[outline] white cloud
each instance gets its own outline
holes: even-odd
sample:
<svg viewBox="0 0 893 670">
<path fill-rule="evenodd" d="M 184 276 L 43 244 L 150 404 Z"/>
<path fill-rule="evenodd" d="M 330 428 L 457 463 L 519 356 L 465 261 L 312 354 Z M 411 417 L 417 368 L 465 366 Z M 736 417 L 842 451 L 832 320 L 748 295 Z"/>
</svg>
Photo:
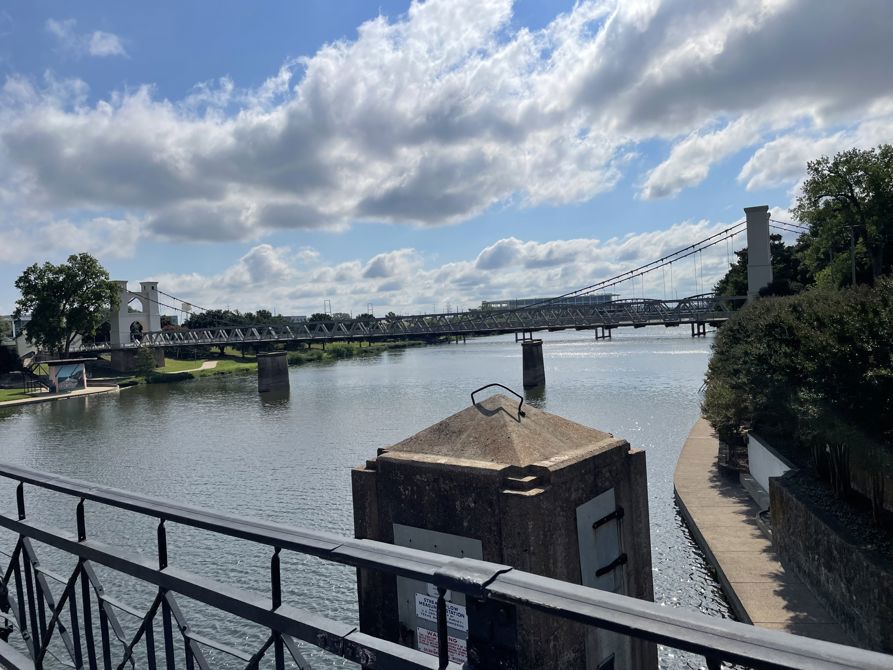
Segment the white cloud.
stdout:
<svg viewBox="0 0 893 670">
<path fill-rule="evenodd" d="M 127 56 L 126 52 L 119 37 L 111 33 L 100 31 L 95 31 L 90 35 L 88 49 L 90 55 L 99 57 L 114 56 Z"/>
<path fill-rule="evenodd" d="M 0 226 L 0 263 L 21 264 L 34 262 L 38 259 L 57 258 L 84 251 L 104 259 L 130 258 L 134 255 L 136 245 L 142 234 L 142 225 L 140 221 L 130 218 L 95 217 L 84 221 L 74 221 L 66 219 L 30 222 L 26 225 Z"/>
<path fill-rule="evenodd" d="M 742 167 L 737 180 L 745 183 L 748 191 L 796 183 L 804 176 L 806 162 L 824 155 L 831 155 L 850 148 L 866 149 L 893 141 L 893 97 L 875 106 L 853 127 L 824 135 L 815 131 L 796 131 L 764 143 Z"/>
<path fill-rule="evenodd" d="M 832 145 L 836 136 L 869 135 L 860 125 L 893 90 L 887 63 L 893 61 L 893 3 L 858 0 L 848 3 L 814 3 L 807 0 L 738 0 L 734 3 L 622 2 L 615 0 L 583 0 L 538 31 L 514 25 L 511 0 L 430 0 L 412 3 L 405 15 L 372 19 L 359 27 L 356 39 L 329 43 L 307 58 L 285 64 L 257 89 L 243 89 L 227 77 L 199 84 L 182 100 L 160 99 L 150 85 L 138 86 L 89 104 L 84 82 L 47 80 L 40 84 L 11 75 L 0 98 L 0 169 L 16 187 L 8 206 L 40 210 L 47 218 L 71 218 L 73 211 L 122 211 L 143 221 L 152 236 L 182 240 L 258 240 L 271 231 L 286 229 L 341 230 L 363 220 L 432 227 L 467 220 L 499 203 L 529 206 L 585 201 L 615 187 L 641 146 L 667 152 L 664 160 L 636 177 L 643 198 L 668 197 L 701 183 L 717 163 L 750 146 L 760 147 L 740 174 L 751 189 L 792 178 L 801 156 L 793 157 L 796 138 Z M 111 33 L 79 33 L 72 19 L 47 21 L 46 28 L 63 48 L 125 56 L 121 40 Z M 875 113 L 873 138 L 890 139 L 893 117 Z"/>
<path fill-rule="evenodd" d="M 649 173 L 640 192 L 640 196 L 647 199 L 675 196 L 685 188 L 696 185 L 706 178 L 713 164 L 759 139 L 761 130 L 751 117 L 745 115 L 719 130 L 703 134 L 695 133 L 674 145 L 669 157 Z"/>
<path fill-rule="evenodd" d="M 120 38 L 115 34 L 103 31 L 95 31 L 89 34 L 76 32 L 76 19 L 47 19 L 45 26 L 46 30 L 55 38 L 61 48 L 74 54 L 98 57 L 121 56 L 126 58 L 127 54 Z"/>
</svg>

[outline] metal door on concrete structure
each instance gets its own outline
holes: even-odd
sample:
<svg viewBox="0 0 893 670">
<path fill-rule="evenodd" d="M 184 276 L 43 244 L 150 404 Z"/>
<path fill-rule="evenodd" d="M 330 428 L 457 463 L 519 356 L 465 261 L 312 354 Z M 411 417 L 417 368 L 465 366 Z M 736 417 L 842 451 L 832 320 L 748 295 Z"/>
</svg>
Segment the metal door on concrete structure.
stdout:
<svg viewBox="0 0 893 670">
<path fill-rule="evenodd" d="M 621 594 L 625 594 L 625 582 L 624 567 L 627 555 L 623 552 L 621 525 L 623 513 L 622 508 L 617 507 L 613 488 L 579 506 L 576 511 L 582 585 Z M 587 670 L 606 670 L 628 667 L 630 657 L 629 638 L 601 629 L 589 629 L 586 639 Z"/>
</svg>

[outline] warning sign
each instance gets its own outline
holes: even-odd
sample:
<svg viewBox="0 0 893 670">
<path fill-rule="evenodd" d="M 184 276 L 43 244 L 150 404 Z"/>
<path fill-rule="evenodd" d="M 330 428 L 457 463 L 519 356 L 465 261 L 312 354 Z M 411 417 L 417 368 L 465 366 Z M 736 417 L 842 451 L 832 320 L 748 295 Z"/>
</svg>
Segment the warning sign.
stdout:
<svg viewBox="0 0 893 670">
<path fill-rule="evenodd" d="M 437 622 L 437 603 L 436 598 L 420 593 L 415 593 L 416 609 L 416 616 L 421 619 L 435 623 Z M 447 623 L 448 627 L 464 632 L 468 632 L 468 621 L 465 607 L 454 603 L 446 602 Z"/>
<path fill-rule="evenodd" d="M 439 638 L 436 631 L 431 630 L 417 626 L 417 649 L 423 652 L 435 656 L 439 654 L 438 645 Z M 453 636 L 448 636 L 448 656 L 450 661 L 456 663 L 465 663 L 467 660 L 467 641 Z"/>
</svg>

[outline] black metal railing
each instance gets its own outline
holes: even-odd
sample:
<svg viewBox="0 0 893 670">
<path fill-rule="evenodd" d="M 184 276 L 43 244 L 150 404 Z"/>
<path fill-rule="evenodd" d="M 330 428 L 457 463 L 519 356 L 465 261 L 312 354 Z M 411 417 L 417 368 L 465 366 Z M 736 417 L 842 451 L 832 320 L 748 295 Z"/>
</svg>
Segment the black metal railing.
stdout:
<svg viewBox="0 0 893 670">
<path fill-rule="evenodd" d="M 892 656 L 786 634 L 674 609 L 477 560 L 459 559 L 382 543 L 232 516 L 1 463 L 0 476 L 16 481 L 16 512 L 0 514 L 0 526 L 17 534 L 0 587 L 0 608 L 19 636 L 21 653 L 9 642 L 0 642 L 0 665 L 7 668 L 39 668 L 56 663 L 78 668 L 133 668 L 135 655 L 151 670 L 159 666 L 174 668 L 182 658 L 187 668 L 210 668 L 206 650 L 211 649 L 240 661 L 247 669 L 255 668 L 270 653 L 277 669 L 285 667 L 286 658 L 301 668 L 310 668 L 299 647 L 298 640 L 373 669 L 460 668 L 449 662 L 445 643 L 437 657 L 362 633 L 355 626 L 321 616 L 283 602 L 280 568 L 281 552 L 293 552 L 429 583 L 437 587 L 440 640 L 447 640 L 444 592 L 449 590 L 543 612 L 568 620 L 659 643 L 704 656 L 709 668 L 719 668 L 723 661 L 756 668 L 828 668 L 893 669 Z M 256 543 L 258 551 L 270 551 L 270 596 L 204 577 L 168 564 L 167 525 L 178 524 Z M 86 505 L 106 505 L 156 520 L 155 556 L 134 555 L 91 537 L 86 522 Z M 257 648 L 245 650 L 202 634 L 191 628 L 177 599 L 186 598 L 265 629 L 264 640 Z M 76 498 L 75 534 L 48 526 L 27 516 L 25 485 Z M 139 609 L 105 592 L 95 565 L 141 581 L 154 595 L 147 609 Z M 41 564 L 37 552 L 38 545 L 50 547 L 77 561 L 69 574 L 55 574 Z M 116 615 L 123 610 L 140 621 L 136 631 L 127 637 Z M 47 660 L 51 642 L 60 638 L 68 659 Z M 161 640 L 155 640 L 155 627 L 160 616 Z"/>
</svg>

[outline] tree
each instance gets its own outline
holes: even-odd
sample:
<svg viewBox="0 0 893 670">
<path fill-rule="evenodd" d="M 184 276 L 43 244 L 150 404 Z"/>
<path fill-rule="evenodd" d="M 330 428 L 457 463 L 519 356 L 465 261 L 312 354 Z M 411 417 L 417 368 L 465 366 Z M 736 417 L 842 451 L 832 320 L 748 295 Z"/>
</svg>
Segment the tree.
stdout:
<svg viewBox="0 0 893 670">
<path fill-rule="evenodd" d="M 783 242 L 781 235 L 773 234 L 769 236 L 773 271 L 773 282 L 760 291 L 760 295 L 790 295 L 798 293 L 806 286 L 814 282 L 809 269 L 802 259 L 807 243 L 803 237 L 793 245 L 788 245 Z M 714 291 L 720 296 L 746 296 L 748 291 L 747 274 L 748 252 L 746 248 L 735 252 L 737 260 L 730 268 L 726 275 L 715 284 Z"/>
<path fill-rule="evenodd" d="M 26 268 L 15 284 L 22 296 L 16 303 L 15 317 L 20 318 L 23 313 L 30 313 L 31 319 L 24 327 L 29 340 L 40 348 L 68 353 L 77 336 L 91 338 L 110 311 L 118 307 L 118 293 L 116 285 L 110 281 L 108 273 L 94 257 L 86 253 L 69 256 L 66 263 L 57 265 L 47 262 L 42 265 L 34 264 Z"/>
<path fill-rule="evenodd" d="M 308 322 L 312 323 L 321 322 L 330 322 L 334 319 L 331 315 L 323 313 L 314 313 L 308 318 Z"/>
<path fill-rule="evenodd" d="M 866 273 L 870 280 L 890 271 L 893 258 L 893 145 L 885 144 L 869 150 L 852 149 L 836 154 L 832 159 L 824 156 L 807 164 L 807 178 L 802 185 L 794 212 L 797 219 L 810 225 L 808 261 L 814 274 L 818 275 L 824 269 L 835 264 L 835 256 L 844 255 L 846 262 L 863 254 L 867 261 Z M 841 283 L 850 281 L 848 273 Z M 845 263 L 838 260 L 837 265 L 845 267 Z M 851 242 L 856 249 L 851 253 Z"/>
</svg>

